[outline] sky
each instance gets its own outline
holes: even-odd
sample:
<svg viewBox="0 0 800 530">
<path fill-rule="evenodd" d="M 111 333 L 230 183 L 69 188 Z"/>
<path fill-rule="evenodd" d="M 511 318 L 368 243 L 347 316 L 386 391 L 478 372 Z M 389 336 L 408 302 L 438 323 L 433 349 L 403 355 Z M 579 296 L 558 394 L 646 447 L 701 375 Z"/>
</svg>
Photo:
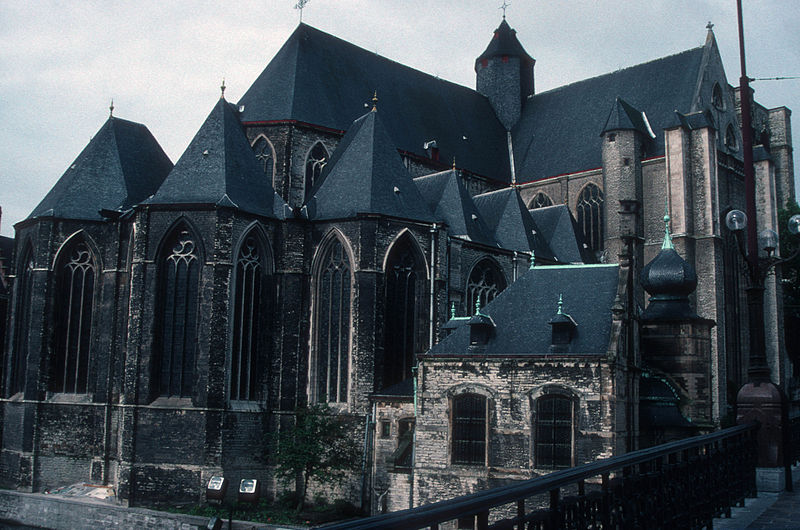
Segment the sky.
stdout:
<svg viewBox="0 0 800 530">
<path fill-rule="evenodd" d="M 25 219 L 108 118 L 110 101 L 114 99 L 114 116 L 146 124 L 172 161 L 176 162 L 218 99 L 224 77 L 228 101 L 236 102 L 296 28 L 301 15 L 294 0 L 208 1 L 164 0 L 0 0 L 0 205 L 3 213 L 0 234 L 13 237 L 13 224 Z M 536 59 L 535 84 L 538 92 L 703 45 L 711 21 L 730 83 L 736 87 L 740 75 L 735 0 L 508 0 L 507 20 L 530 55 Z M 474 60 L 484 50 L 502 18 L 501 0 L 309 0 L 302 14 L 303 22 L 396 61 L 459 84 L 475 87 Z M 800 76 L 800 4 L 795 0 L 743 0 L 748 77 Z M 800 132 L 800 80 L 754 81 L 756 100 L 768 107 L 786 106 L 794 110 L 793 127 Z"/>
</svg>

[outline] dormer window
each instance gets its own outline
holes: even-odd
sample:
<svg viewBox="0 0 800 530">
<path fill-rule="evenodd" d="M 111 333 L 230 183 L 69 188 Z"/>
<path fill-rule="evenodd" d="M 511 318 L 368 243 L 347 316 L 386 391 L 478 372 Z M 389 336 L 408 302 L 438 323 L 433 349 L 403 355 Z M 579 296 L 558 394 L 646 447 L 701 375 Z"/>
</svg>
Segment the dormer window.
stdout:
<svg viewBox="0 0 800 530">
<path fill-rule="evenodd" d="M 551 352 L 561 353 L 569 351 L 569 345 L 574 335 L 577 325 L 574 319 L 569 315 L 563 312 L 563 298 L 561 294 L 559 298 L 557 314 L 548 322 L 552 327 Z"/>
</svg>

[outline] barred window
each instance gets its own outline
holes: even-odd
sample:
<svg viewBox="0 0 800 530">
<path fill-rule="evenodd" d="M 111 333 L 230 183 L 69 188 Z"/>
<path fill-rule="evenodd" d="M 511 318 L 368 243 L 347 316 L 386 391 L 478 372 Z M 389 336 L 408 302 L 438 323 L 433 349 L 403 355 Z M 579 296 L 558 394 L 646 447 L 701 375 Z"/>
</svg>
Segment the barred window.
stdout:
<svg viewBox="0 0 800 530">
<path fill-rule="evenodd" d="M 544 207 L 548 207 L 553 205 L 551 198 L 543 192 L 538 192 L 534 197 L 531 202 L 529 208 L 534 209 Z"/>
<path fill-rule="evenodd" d="M 321 142 L 317 142 L 308 154 L 305 165 L 305 197 L 307 201 L 310 198 L 312 190 L 329 159 L 329 154 Z"/>
<path fill-rule="evenodd" d="M 484 307 L 496 297 L 506 286 L 506 280 L 501 270 L 491 259 L 485 258 L 476 264 L 471 272 L 467 283 L 466 296 L 467 303 L 466 314 L 472 314 L 475 309 L 477 300 L 480 307 Z"/>
<path fill-rule="evenodd" d="M 475 394 L 462 394 L 453 398 L 452 403 L 452 464 L 486 465 L 487 425 L 487 399 L 483 396 Z"/>
<path fill-rule="evenodd" d="M 386 277 L 385 325 L 384 342 L 383 387 L 387 387 L 410 378 L 415 359 L 415 354 L 418 349 L 417 338 L 419 315 L 423 314 L 421 306 L 423 302 L 425 270 L 421 258 L 415 250 L 408 235 L 395 244 L 388 259 L 385 273 Z"/>
<path fill-rule="evenodd" d="M 159 294 L 160 304 L 157 321 L 159 325 L 155 369 L 156 388 L 161 396 L 178 397 L 190 397 L 193 392 L 193 387 L 197 326 L 199 283 L 201 261 L 194 237 L 185 227 L 177 230 L 164 248 L 164 254 L 160 260 L 160 283 Z"/>
<path fill-rule="evenodd" d="M 604 245 L 603 241 L 604 235 L 603 229 L 604 205 L 604 200 L 603 193 L 598 186 L 590 183 L 586 185 L 580 193 L 576 208 L 578 224 L 581 228 L 584 236 L 584 240 L 592 251 L 597 252 L 601 251 Z"/>
<path fill-rule="evenodd" d="M 252 146 L 257 159 L 259 161 L 263 168 L 265 176 L 272 185 L 275 168 L 275 156 L 274 149 L 270 141 L 265 136 L 261 135 L 255 140 Z"/>
<path fill-rule="evenodd" d="M 92 326 L 92 315 L 95 284 L 96 267 L 92 254 L 85 242 L 79 242 L 63 253 L 63 258 L 56 268 L 56 317 L 53 372 L 49 387 L 51 391 L 69 393 L 88 393 L 88 377 L 90 361 L 90 341 Z"/>
<path fill-rule="evenodd" d="M 316 358 L 314 378 L 316 386 L 315 395 L 317 401 L 340 402 L 347 402 L 349 375 L 351 314 L 351 266 L 343 244 L 338 238 L 334 238 L 324 252 L 317 282 L 316 295 L 316 334 L 315 346 Z"/>
<path fill-rule="evenodd" d="M 16 310 L 16 320 L 14 346 L 9 384 L 9 396 L 24 391 L 25 383 L 25 375 L 28 351 L 28 341 L 32 307 L 31 306 L 31 298 L 33 291 L 33 274 L 34 266 L 32 250 L 29 245 L 19 263 L 16 299 L 17 303 Z"/>
<path fill-rule="evenodd" d="M 245 238 L 237 256 L 236 265 L 233 306 L 232 348 L 230 374 L 230 400 L 256 400 L 260 398 L 260 378 L 264 361 L 268 357 L 264 351 L 270 346 L 262 328 L 266 321 L 265 306 L 268 299 L 268 287 L 266 283 L 264 259 L 266 255 L 263 245 L 255 234 L 250 234 Z"/>
<path fill-rule="evenodd" d="M 571 399 L 564 396 L 554 395 L 548 395 L 536 399 L 535 437 L 535 460 L 537 468 L 555 469 L 572 467 L 572 453 L 573 407 Z"/>
</svg>

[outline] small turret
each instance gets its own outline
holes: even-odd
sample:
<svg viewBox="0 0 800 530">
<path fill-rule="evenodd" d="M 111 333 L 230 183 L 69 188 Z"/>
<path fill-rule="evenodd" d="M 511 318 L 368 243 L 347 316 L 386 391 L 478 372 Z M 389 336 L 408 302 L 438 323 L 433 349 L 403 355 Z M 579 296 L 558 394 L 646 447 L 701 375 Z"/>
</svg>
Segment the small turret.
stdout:
<svg viewBox="0 0 800 530">
<path fill-rule="evenodd" d="M 508 24 L 504 18 L 485 51 L 476 59 L 475 66 L 477 80 L 476 87 L 477 91 L 488 98 L 499 120 L 507 130 L 511 129 L 520 118 L 523 101 L 534 94 L 534 77 L 533 73 L 535 61 L 525 50 L 516 37 L 516 32 Z"/>
</svg>

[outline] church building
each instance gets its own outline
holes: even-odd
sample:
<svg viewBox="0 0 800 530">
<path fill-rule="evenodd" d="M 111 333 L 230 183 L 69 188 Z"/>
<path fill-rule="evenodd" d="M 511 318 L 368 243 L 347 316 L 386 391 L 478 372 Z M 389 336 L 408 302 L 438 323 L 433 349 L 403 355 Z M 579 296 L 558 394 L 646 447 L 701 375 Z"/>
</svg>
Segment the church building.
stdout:
<svg viewBox="0 0 800 530">
<path fill-rule="evenodd" d="M 747 315 L 740 286 L 742 263 L 722 219 L 744 202 L 738 91 L 728 83 L 712 30 L 697 48 L 545 92 L 535 92 L 534 61 L 504 18 L 475 64 L 476 90 L 404 66 L 301 23 L 238 102 L 210 101 L 208 117 L 174 165 L 145 126 L 111 115 L 28 218 L 16 224 L 13 257 L 5 262 L 9 291 L 0 398 L 0 486 L 39 492 L 80 481 L 112 485 L 122 504 L 201 502 L 210 476 L 258 479 L 267 498 L 282 490 L 269 461 L 269 435 L 292 424 L 296 407 L 321 402 L 352 423 L 353 442 L 364 449 L 363 467 L 336 492 L 372 513 L 406 508 L 713 429 L 725 419 L 747 371 Z M 754 106 L 759 225 L 776 229 L 778 209 L 794 196 L 790 110 Z M 788 386 L 792 370 L 784 348 L 779 278 L 771 277 L 766 291 L 768 357 L 776 383 Z"/>
</svg>

